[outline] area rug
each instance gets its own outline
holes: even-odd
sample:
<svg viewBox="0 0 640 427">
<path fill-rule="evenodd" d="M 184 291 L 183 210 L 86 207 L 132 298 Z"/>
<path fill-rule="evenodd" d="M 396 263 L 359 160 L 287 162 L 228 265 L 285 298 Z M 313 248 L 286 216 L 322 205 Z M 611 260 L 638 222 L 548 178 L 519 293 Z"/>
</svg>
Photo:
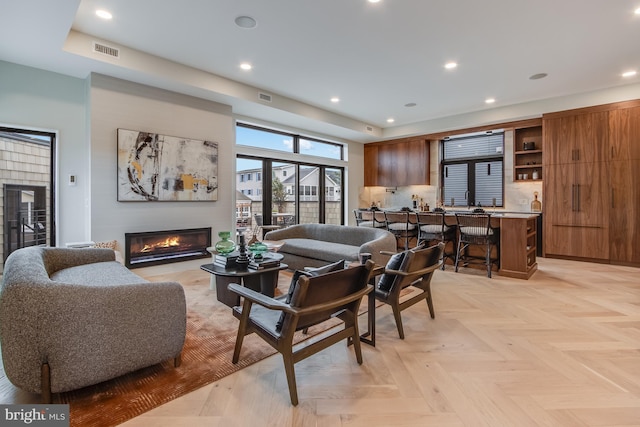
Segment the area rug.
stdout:
<svg viewBox="0 0 640 427">
<path fill-rule="evenodd" d="M 261 340 L 245 340 L 239 362 L 235 366 L 231 361 L 239 321 L 231 314 L 231 309 L 216 300 L 215 291 L 209 289 L 209 278 L 207 273 L 199 274 L 192 272 L 186 276 L 178 274 L 158 276 L 152 280 L 176 280 L 181 282 L 185 289 L 188 310 L 187 331 L 181 366 L 175 369 L 171 360 L 109 381 L 75 391 L 54 395 L 55 403 L 68 403 L 70 407 L 70 426 L 83 426 L 107 427 L 117 425 L 257 362 L 275 353 L 273 349 Z M 328 329 L 332 325 L 310 328 L 308 335 L 299 334 L 295 339 L 299 342 Z M 291 276 L 285 272 L 280 277 L 277 293 L 287 291 Z"/>
</svg>

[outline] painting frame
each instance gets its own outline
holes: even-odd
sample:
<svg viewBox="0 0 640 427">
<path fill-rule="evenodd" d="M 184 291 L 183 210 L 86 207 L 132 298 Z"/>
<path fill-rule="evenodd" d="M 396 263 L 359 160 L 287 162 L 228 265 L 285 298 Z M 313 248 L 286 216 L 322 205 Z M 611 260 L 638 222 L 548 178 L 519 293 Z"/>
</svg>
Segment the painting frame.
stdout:
<svg viewBox="0 0 640 427">
<path fill-rule="evenodd" d="M 142 201 L 165 202 L 202 202 L 218 201 L 218 142 L 201 140 L 142 131 L 117 128 L 117 201 L 122 202 Z"/>
</svg>

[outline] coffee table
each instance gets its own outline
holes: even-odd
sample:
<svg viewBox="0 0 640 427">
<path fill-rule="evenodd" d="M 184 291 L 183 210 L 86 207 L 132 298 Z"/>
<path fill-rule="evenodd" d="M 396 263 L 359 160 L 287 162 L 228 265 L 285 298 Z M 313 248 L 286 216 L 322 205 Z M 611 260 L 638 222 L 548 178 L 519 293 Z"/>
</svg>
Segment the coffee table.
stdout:
<svg viewBox="0 0 640 427">
<path fill-rule="evenodd" d="M 240 302 L 240 297 L 227 289 L 229 283 L 237 283 L 255 291 L 262 293 L 273 298 L 278 282 L 279 271 L 288 268 L 288 265 L 283 263 L 276 267 L 257 270 L 249 268 L 240 269 L 234 266 L 227 268 L 216 263 L 201 265 L 201 269 L 210 273 L 215 276 L 217 300 L 230 307 L 238 306 Z M 281 260 L 283 255 L 277 254 L 270 254 L 270 257 L 280 257 Z"/>
</svg>

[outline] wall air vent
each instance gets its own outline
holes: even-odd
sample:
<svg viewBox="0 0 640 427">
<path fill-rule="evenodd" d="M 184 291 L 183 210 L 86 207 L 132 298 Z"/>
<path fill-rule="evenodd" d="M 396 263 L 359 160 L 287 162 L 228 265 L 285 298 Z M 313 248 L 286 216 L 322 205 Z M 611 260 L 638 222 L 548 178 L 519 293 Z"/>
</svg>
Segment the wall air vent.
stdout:
<svg viewBox="0 0 640 427">
<path fill-rule="evenodd" d="M 272 102 L 272 96 L 268 94 L 260 92 L 259 91 L 258 96 L 259 100 L 266 102 Z"/>
<path fill-rule="evenodd" d="M 369 125 L 365 125 L 365 131 L 369 133 L 373 133 L 373 127 Z"/>
<path fill-rule="evenodd" d="M 119 49 L 102 44 L 97 42 L 93 42 L 93 51 L 97 53 L 103 54 L 117 59 L 119 58 Z"/>
</svg>

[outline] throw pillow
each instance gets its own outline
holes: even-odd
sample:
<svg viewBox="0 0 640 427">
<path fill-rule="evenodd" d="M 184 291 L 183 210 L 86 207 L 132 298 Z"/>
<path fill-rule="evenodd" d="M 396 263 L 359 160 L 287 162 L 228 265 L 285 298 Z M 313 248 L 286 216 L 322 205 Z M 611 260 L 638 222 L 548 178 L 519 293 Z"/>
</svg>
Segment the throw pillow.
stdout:
<svg viewBox="0 0 640 427">
<path fill-rule="evenodd" d="M 113 240 L 111 241 L 97 242 L 92 245 L 92 247 L 97 248 L 107 248 L 109 249 L 116 250 L 117 246 L 117 240 Z"/>
<path fill-rule="evenodd" d="M 383 291 L 388 292 L 390 291 L 393 285 L 394 280 L 396 279 L 396 275 L 387 274 L 383 274 L 380 278 L 378 284 L 378 288 Z M 398 270 L 401 266 L 406 254 L 405 252 L 400 252 L 392 256 L 387 263 L 385 268 L 392 270 Z"/>
</svg>

